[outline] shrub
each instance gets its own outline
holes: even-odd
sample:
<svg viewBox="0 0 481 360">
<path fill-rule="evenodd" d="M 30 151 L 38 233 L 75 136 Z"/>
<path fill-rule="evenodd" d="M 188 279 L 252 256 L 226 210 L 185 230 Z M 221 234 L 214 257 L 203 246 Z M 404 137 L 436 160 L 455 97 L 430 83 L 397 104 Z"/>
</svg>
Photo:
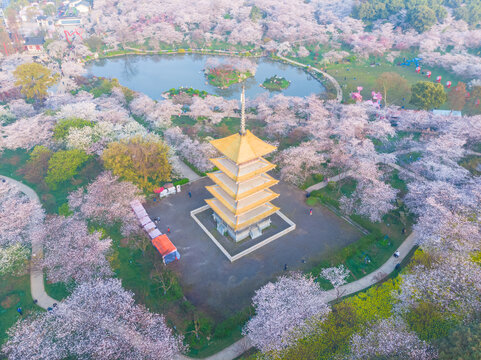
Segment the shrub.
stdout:
<svg viewBox="0 0 481 360">
<path fill-rule="evenodd" d="M 189 179 L 188 178 L 184 178 L 182 179 L 177 181 L 173 183 L 174 186 L 181 185 L 183 185 L 189 183 Z"/>
<path fill-rule="evenodd" d="M 70 150 L 62 150 L 53 154 L 48 162 L 48 171 L 45 180 L 50 187 L 55 188 L 57 184 L 72 178 L 77 174 L 79 169 L 89 158 L 89 157 L 84 151 L 76 149 Z"/>
<path fill-rule="evenodd" d="M 70 128 L 82 128 L 88 126 L 92 127 L 95 125 L 90 121 L 79 118 L 71 118 L 69 119 L 64 119 L 59 121 L 56 125 L 53 130 L 54 134 L 53 137 L 57 140 L 61 140 L 65 139 L 69 132 Z"/>
<path fill-rule="evenodd" d="M 73 211 L 71 211 L 68 205 L 68 202 L 64 203 L 58 208 L 58 213 L 59 215 L 67 217 L 73 214 Z"/>
</svg>

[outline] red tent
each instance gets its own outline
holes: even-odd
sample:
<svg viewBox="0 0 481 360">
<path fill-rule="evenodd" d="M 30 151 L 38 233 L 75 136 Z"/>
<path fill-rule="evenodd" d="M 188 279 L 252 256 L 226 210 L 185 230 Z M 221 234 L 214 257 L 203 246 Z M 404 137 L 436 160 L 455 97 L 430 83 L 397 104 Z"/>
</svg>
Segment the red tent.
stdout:
<svg viewBox="0 0 481 360">
<path fill-rule="evenodd" d="M 168 237 L 164 233 L 163 235 L 158 236 L 152 240 L 152 243 L 162 256 L 164 261 L 166 264 L 172 261 L 179 259 L 180 255 L 177 250 Z"/>
</svg>

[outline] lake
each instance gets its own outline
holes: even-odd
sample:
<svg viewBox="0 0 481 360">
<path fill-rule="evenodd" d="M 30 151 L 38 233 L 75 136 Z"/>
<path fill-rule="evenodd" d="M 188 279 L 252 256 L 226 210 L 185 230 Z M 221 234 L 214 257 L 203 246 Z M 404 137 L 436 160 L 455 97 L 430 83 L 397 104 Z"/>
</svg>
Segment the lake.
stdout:
<svg viewBox="0 0 481 360">
<path fill-rule="evenodd" d="M 227 89 L 222 89 L 209 85 L 203 71 L 206 60 L 212 56 L 192 54 L 185 55 L 133 55 L 104 59 L 91 62 L 87 64 L 88 74 L 100 77 L 117 78 L 121 85 L 145 94 L 156 100 L 161 98 L 162 93 L 172 88 L 187 87 L 206 91 L 229 99 L 240 98 L 241 84 L 233 85 Z M 255 76 L 246 81 L 246 96 L 253 98 L 260 94 L 268 91 L 259 86 L 265 79 L 275 75 L 283 77 L 291 82 L 290 86 L 282 91 L 270 92 L 271 95 L 282 93 L 287 96 L 295 96 L 304 97 L 314 93 L 318 94 L 326 92 L 324 86 L 309 74 L 299 68 L 264 58 L 254 59 L 258 64 Z"/>
</svg>

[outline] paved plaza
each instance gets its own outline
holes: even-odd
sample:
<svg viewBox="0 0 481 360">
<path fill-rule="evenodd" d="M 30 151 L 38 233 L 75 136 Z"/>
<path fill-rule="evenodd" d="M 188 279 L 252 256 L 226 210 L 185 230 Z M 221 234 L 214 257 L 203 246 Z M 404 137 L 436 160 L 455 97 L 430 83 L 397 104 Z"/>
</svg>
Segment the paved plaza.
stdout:
<svg viewBox="0 0 481 360">
<path fill-rule="evenodd" d="M 155 205 L 145 207 L 151 218 L 160 217 L 159 229 L 166 234 L 168 226 L 171 230 L 169 237 L 181 253 L 181 260 L 167 265 L 178 274 L 186 296 L 194 305 L 201 308 L 217 318 L 226 316 L 249 305 L 255 290 L 284 273 L 284 267 L 287 263 L 288 270 L 307 269 L 312 267 L 331 251 L 341 248 L 357 240 L 362 235 L 357 229 L 323 207 L 315 207 L 312 216 L 309 215 L 309 208 L 305 203 L 305 193 L 297 188 L 282 182 L 272 188 L 275 192 L 280 193 L 280 197 L 272 202 L 297 225 L 295 230 L 246 256 L 231 263 L 203 231 L 190 215 L 191 211 L 205 205 L 204 199 L 212 197 L 204 187 L 213 183 L 209 178 L 203 178 L 181 188 L 183 192 L 165 198 Z M 190 190 L 192 194 L 192 199 L 187 195 Z"/>
</svg>

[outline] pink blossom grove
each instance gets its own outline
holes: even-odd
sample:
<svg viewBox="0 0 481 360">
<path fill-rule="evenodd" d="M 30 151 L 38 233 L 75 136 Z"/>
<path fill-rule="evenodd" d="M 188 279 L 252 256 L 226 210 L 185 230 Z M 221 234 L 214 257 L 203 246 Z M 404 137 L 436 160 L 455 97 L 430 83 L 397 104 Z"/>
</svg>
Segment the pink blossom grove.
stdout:
<svg viewBox="0 0 481 360">
<path fill-rule="evenodd" d="M 116 279 L 109 279 L 84 283 L 78 286 L 70 296 L 49 312 L 38 313 L 19 321 L 9 332 L 11 336 L 1 351 L 10 359 L 61 359 L 73 356 L 80 359 L 94 358 L 99 359 L 161 359 L 169 360 L 185 349 L 181 337 L 176 336 L 166 324 L 163 316 L 151 313 L 145 307 L 134 303 L 133 293 L 123 289 L 120 281 Z"/>
<path fill-rule="evenodd" d="M 73 217 L 51 216 L 46 219 L 45 224 L 36 231 L 35 237 L 39 237 L 44 249 L 44 255 L 41 263 L 47 273 L 47 279 L 52 282 L 61 282 L 68 283 L 72 281 L 81 282 L 112 275 L 107 257 L 110 251 L 111 239 L 102 237 L 102 234 L 98 231 L 90 232 L 85 221 Z"/>
<path fill-rule="evenodd" d="M 290 345 L 298 338 L 309 331 L 312 322 L 322 319 L 329 313 L 330 309 L 326 303 L 323 292 L 312 278 L 306 277 L 299 273 L 294 273 L 288 276 L 282 276 L 274 283 L 270 282 L 258 290 L 252 300 L 257 314 L 247 322 L 243 331 L 249 338 L 255 347 L 259 348 L 262 352 L 278 351 Z"/>
<path fill-rule="evenodd" d="M 143 201 L 144 197 L 136 186 L 126 181 L 118 181 L 118 178 L 110 172 L 104 172 L 96 179 L 85 188 L 80 188 L 69 195 L 69 207 L 77 211 L 86 219 L 95 219 L 110 225 L 118 221 L 122 222 L 122 230 L 123 234 L 128 235 L 139 231 L 139 226 L 138 221 L 131 209 L 130 202 L 136 200 Z"/>
</svg>

